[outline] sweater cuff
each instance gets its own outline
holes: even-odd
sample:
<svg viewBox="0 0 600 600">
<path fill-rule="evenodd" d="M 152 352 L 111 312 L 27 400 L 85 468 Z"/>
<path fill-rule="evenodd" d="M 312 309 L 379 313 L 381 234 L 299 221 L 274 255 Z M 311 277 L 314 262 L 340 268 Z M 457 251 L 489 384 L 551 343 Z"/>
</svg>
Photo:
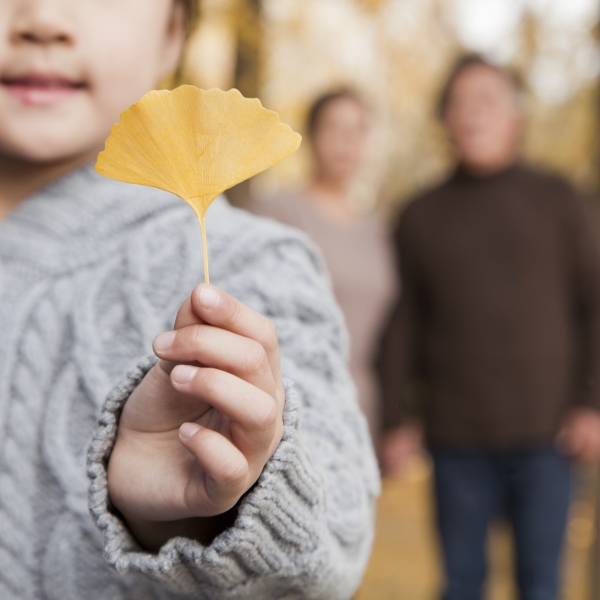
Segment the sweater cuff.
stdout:
<svg viewBox="0 0 600 600">
<path fill-rule="evenodd" d="M 198 598 L 229 597 L 252 588 L 252 597 L 266 597 L 276 589 L 288 589 L 290 578 L 321 572 L 319 588 L 327 587 L 327 570 L 322 567 L 330 561 L 323 555 L 332 549 L 327 541 L 323 486 L 301 447 L 298 428 L 299 398 L 291 381 L 284 380 L 286 399 L 283 417 L 284 429 L 282 440 L 255 485 L 240 503 L 236 520 L 232 527 L 221 534 L 208 546 L 184 537 L 172 538 L 155 554 L 144 551 L 135 540 L 125 524 L 111 509 L 107 483 L 107 463 L 117 436 L 119 419 L 126 400 L 158 360 L 154 357 L 143 360 L 109 395 L 103 408 L 96 433 L 88 452 L 89 508 L 93 519 L 103 536 L 105 558 L 111 567 L 122 573 L 142 573 L 173 592 L 198 594 Z M 331 599 L 339 595 L 332 589 Z"/>
</svg>

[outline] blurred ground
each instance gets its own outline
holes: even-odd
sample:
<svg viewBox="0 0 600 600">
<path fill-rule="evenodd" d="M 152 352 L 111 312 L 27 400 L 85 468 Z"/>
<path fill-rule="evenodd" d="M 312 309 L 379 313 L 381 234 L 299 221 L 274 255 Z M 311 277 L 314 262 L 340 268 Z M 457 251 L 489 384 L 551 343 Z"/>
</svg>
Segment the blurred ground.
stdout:
<svg viewBox="0 0 600 600">
<path fill-rule="evenodd" d="M 442 578 L 433 519 L 433 508 L 431 498 L 431 469 L 426 460 L 418 460 L 401 478 L 384 480 L 382 496 L 379 501 L 375 544 L 373 554 L 362 586 L 354 600 L 437 600 Z M 591 600 L 589 562 L 591 558 L 594 532 L 593 503 L 595 480 L 593 472 L 584 469 L 578 473 L 568 530 L 565 554 L 562 600 Z M 491 569 L 486 600 L 515 600 L 510 533 L 508 527 L 498 524 L 491 534 L 489 548 Z"/>
</svg>

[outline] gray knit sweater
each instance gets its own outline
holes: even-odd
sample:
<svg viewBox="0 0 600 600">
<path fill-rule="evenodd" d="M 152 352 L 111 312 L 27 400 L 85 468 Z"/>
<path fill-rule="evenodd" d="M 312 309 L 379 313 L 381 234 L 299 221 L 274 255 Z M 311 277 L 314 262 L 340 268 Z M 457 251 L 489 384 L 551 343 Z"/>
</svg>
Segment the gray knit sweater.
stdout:
<svg viewBox="0 0 600 600">
<path fill-rule="evenodd" d="M 88 166 L 56 182 L 24 201 L 0 226 L 0 599 L 101 600 L 172 598 L 227 599 L 349 598 L 360 582 L 372 543 L 374 503 L 379 484 L 373 453 L 345 364 L 346 334 L 319 256 L 298 232 L 231 208 L 219 199 L 208 212 L 208 239 L 215 284 L 273 320 L 278 330 L 287 393 L 284 438 L 252 491 L 239 503 L 236 523 L 206 547 L 187 538 L 173 538 L 156 555 L 143 551 L 111 509 L 106 486 L 106 461 L 115 440 L 121 406 L 152 364 L 151 341 L 157 333 L 171 328 L 179 304 L 202 278 L 200 234 L 192 211 L 180 200 L 157 190 L 122 184 L 100 177 Z"/>
</svg>

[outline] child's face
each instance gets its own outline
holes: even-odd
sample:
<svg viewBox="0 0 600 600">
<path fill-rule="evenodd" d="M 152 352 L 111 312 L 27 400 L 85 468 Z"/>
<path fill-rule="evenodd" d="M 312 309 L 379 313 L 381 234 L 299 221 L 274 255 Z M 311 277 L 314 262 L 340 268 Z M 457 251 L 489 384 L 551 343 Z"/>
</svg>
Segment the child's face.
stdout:
<svg viewBox="0 0 600 600">
<path fill-rule="evenodd" d="M 183 15 L 173 0 L 0 0 L 0 153 L 33 162 L 46 163 L 83 156 L 98 151 L 109 133 L 111 124 L 118 121 L 119 114 L 155 86 L 160 79 L 174 70 L 179 59 L 184 40 Z"/>
</svg>

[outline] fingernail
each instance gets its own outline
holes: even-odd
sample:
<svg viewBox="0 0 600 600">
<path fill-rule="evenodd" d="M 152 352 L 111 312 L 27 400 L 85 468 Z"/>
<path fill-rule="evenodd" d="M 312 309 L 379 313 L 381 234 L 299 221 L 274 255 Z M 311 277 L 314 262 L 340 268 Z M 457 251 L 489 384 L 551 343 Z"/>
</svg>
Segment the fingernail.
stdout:
<svg viewBox="0 0 600 600">
<path fill-rule="evenodd" d="M 164 332 L 158 335 L 154 340 L 153 346 L 156 353 L 163 353 L 169 349 L 172 346 L 176 333 L 174 330 L 169 332 Z"/>
<path fill-rule="evenodd" d="M 209 285 L 201 285 L 198 294 L 198 298 L 200 303 L 204 308 L 209 309 L 213 309 L 219 304 L 220 300 L 220 296 L 216 289 Z"/>
<path fill-rule="evenodd" d="M 189 383 L 196 373 L 197 368 L 192 366 L 186 365 L 177 365 L 173 370 L 171 374 L 172 381 L 177 384 L 182 385 Z"/>
<path fill-rule="evenodd" d="M 179 431 L 179 435 L 183 440 L 187 440 L 197 433 L 201 428 L 200 426 L 194 423 L 185 423 L 180 426 Z"/>
</svg>

